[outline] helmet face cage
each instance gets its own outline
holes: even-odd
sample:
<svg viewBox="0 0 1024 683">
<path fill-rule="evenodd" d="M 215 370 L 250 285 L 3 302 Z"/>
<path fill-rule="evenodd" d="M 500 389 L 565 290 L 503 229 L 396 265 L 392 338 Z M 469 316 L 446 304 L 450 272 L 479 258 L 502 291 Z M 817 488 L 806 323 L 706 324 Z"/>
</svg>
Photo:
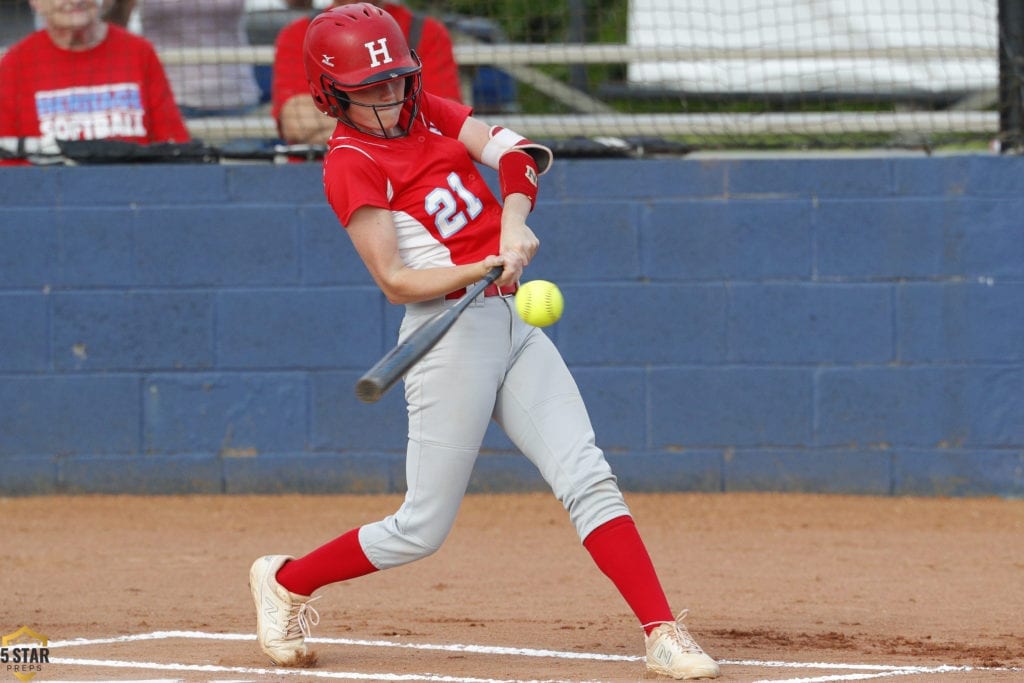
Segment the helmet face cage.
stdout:
<svg viewBox="0 0 1024 683">
<path fill-rule="evenodd" d="M 351 106 L 366 106 L 351 97 L 351 93 L 400 78 L 406 80 L 402 114 L 399 121 L 400 135 L 406 135 L 418 111 L 417 101 L 421 88 L 421 63 L 417 54 L 409 47 L 402 31 L 392 16 L 374 5 L 365 2 L 333 8 L 321 13 L 310 22 L 304 41 L 304 64 L 314 102 L 318 109 L 348 125 L 380 137 L 397 137 L 381 125 L 379 133 L 355 126 L 348 113 Z M 380 109 L 396 106 L 395 102 L 372 106 L 378 123 L 381 124 Z"/>
<path fill-rule="evenodd" d="M 407 135 L 418 113 L 418 98 L 422 88 L 422 76 L 418 71 L 409 75 L 381 80 L 359 88 L 342 89 L 343 86 L 325 76 L 321 76 L 321 89 L 328 106 L 330 115 L 351 127 L 374 136 L 385 138 L 403 137 Z M 370 87 L 386 83 L 399 78 L 404 79 L 404 93 L 401 100 L 376 104 L 364 103 L 352 98 L 353 94 Z M 354 106 L 372 109 L 377 121 L 379 131 L 367 129 L 354 123 L 347 112 Z M 381 119 L 380 110 L 394 107 L 401 104 L 402 108 L 397 127 L 399 132 L 395 133 L 386 127 Z M 418 57 L 413 51 L 413 57 L 418 61 Z"/>
</svg>

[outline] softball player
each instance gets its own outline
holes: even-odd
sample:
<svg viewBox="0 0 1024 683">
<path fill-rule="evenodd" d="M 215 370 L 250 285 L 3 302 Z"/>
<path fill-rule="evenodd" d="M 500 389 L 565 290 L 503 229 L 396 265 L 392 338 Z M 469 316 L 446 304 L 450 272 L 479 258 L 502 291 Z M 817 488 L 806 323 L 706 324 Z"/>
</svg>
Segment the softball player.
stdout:
<svg viewBox="0 0 1024 683">
<path fill-rule="evenodd" d="M 420 91 L 420 61 L 389 14 L 366 2 L 328 10 L 313 19 L 304 41 L 305 66 L 316 107 L 339 122 L 328 148 L 323 175 L 326 196 L 373 278 L 391 303 L 406 305 L 400 338 L 457 298 L 495 266 L 504 266 L 503 274 L 404 378 L 408 407 L 407 492 L 400 509 L 385 519 L 353 529 L 298 559 L 278 554 L 257 558 L 250 571 L 250 586 L 256 607 L 258 639 L 262 650 L 278 665 L 311 665 L 316 659 L 303 642 L 319 619 L 309 597 L 320 587 L 418 560 L 438 550 L 452 527 L 489 420 L 496 420 L 519 450 L 533 462 L 566 509 L 586 549 L 633 609 L 645 633 L 648 670 L 680 679 L 717 677 L 720 669 L 673 616 L 659 580 L 602 451 L 598 448 L 581 395 L 557 350 L 545 334 L 519 319 L 511 296 L 540 243 L 526 223 L 537 194 L 537 179 L 552 163 L 551 151 L 510 131 L 489 127 L 472 116 L 469 107 Z M 474 162 L 497 169 L 503 203 L 492 195 Z"/>
</svg>

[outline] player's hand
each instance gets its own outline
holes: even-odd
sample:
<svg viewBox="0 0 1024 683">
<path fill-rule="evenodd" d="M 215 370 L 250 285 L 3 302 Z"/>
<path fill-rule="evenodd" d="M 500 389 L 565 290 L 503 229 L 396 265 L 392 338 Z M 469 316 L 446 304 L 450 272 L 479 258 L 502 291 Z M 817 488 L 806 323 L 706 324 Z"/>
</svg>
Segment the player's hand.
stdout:
<svg viewBox="0 0 1024 683">
<path fill-rule="evenodd" d="M 519 281 L 524 269 L 530 262 L 539 247 L 539 241 L 529 227 L 524 222 L 516 225 L 509 224 L 503 225 L 500 252 L 505 270 L 498 282 L 499 286 L 508 286 Z"/>
<path fill-rule="evenodd" d="M 526 262 L 522 254 L 515 250 L 503 251 L 500 256 L 502 260 L 504 268 L 501 276 L 495 283 L 500 287 L 505 287 L 510 286 L 518 282 L 523 272 Z"/>
<path fill-rule="evenodd" d="M 502 274 L 494 283 L 500 287 L 508 287 L 517 282 L 522 272 L 522 261 L 515 255 L 511 253 L 500 255 L 492 255 L 487 257 L 479 263 L 485 275 L 494 267 L 499 266 L 503 268 Z"/>
<path fill-rule="evenodd" d="M 539 240 L 528 226 L 524 222 L 513 226 L 503 227 L 500 245 L 500 254 L 505 255 L 511 255 L 517 258 L 524 267 L 530 263 L 539 248 Z"/>
</svg>

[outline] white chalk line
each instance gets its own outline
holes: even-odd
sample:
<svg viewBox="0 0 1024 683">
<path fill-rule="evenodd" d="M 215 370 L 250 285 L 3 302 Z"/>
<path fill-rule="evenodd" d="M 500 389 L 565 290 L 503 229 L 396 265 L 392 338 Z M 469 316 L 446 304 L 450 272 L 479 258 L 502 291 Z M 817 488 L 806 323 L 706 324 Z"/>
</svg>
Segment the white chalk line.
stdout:
<svg viewBox="0 0 1024 683">
<path fill-rule="evenodd" d="M 353 680 L 437 681 L 456 683 L 568 683 L 561 681 L 530 681 L 457 677 L 438 674 L 369 674 L 350 672 L 336 672 L 312 669 L 233 667 L 209 665 L 163 664 L 152 662 L 133 662 L 118 660 L 59 658 L 50 657 L 50 662 L 85 666 L 216 673 L 237 673 L 255 675 L 300 676 L 319 678 Z M 835 681 L 854 681 L 888 677 L 980 671 L 1022 671 L 1014 667 L 924 666 L 748 660 L 724 660 L 719 660 L 721 665 L 775 668 L 844 670 L 852 672 L 807 678 L 762 679 L 754 683 L 829 683 Z M 402 643 L 380 640 L 316 637 L 307 639 L 308 643 L 370 647 L 401 648 L 418 650 L 601 661 L 644 661 L 644 656 L 637 656 L 573 652 L 542 649 L 456 644 Z M 157 631 L 149 633 L 90 639 L 82 638 L 49 642 L 52 649 L 170 639 L 197 639 L 231 641 L 255 641 L 255 634 L 210 633 L 197 631 Z"/>
<path fill-rule="evenodd" d="M 49 664 L 55 664 L 119 668 L 211 673 L 226 673 L 243 674 L 281 678 L 291 676 L 341 680 L 402 681 L 426 681 L 444 683 L 572 683 L 568 681 L 548 680 L 491 679 L 485 678 L 459 677 L 436 674 L 407 674 L 339 672 L 311 669 L 236 667 L 213 665 L 166 664 L 153 662 L 133 662 L 118 660 L 63 658 L 49 657 Z"/>
<path fill-rule="evenodd" d="M 433 644 L 399 643 L 392 641 L 312 637 L 305 640 L 311 644 L 319 644 L 395 648 L 480 654 L 610 661 L 643 661 L 645 657 L 607 654 L 586 653 L 493 646 L 453 644 Z M 63 641 L 53 641 L 48 645 L 52 648 L 73 646 L 111 644 L 173 638 L 223 640 L 242 641 L 255 641 L 255 634 L 220 634 L 190 631 L 163 631 L 144 634 L 130 635 L 99 639 L 78 639 Z"/>
<path fill-rule="evenodd" d="M 857 673 L 820 676 L 807 678 L 769 679 L 759 679 L 753 683 L 828 683 L 834 681 L 851 681 L 900 676 L 912 676 L 930 674 L 979 671 L 994 671 L 1001 670 L 986 667 L 978 668 L 966 666 L 944 666 L 926 667 L 909 666 L 895 668 L 891 670 L 872 673 Z"/>
</svg>

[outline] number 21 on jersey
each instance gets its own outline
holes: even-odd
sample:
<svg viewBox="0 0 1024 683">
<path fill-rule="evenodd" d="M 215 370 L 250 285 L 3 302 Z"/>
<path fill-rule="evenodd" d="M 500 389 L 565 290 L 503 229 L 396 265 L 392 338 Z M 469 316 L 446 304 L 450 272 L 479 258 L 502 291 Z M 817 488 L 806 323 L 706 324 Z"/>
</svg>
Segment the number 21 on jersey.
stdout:
<svg viewBox="0 0 1024 683">
<path fill-rule="evenodd" d="M 463 228 L 480 214 L 483 208 L 483 202 L 467 189 L 457 173 L 453 172 L 447 176 L 448 188 L 439 187 L 434 189 L 425 198 L 425 209 L 427 214 L 433 216 L 436 227 L 442 238 L 447 238 L 456 233 Z M 464 208 L 460 208 L 459 199 L 464 204 Z"/>
</svg>

